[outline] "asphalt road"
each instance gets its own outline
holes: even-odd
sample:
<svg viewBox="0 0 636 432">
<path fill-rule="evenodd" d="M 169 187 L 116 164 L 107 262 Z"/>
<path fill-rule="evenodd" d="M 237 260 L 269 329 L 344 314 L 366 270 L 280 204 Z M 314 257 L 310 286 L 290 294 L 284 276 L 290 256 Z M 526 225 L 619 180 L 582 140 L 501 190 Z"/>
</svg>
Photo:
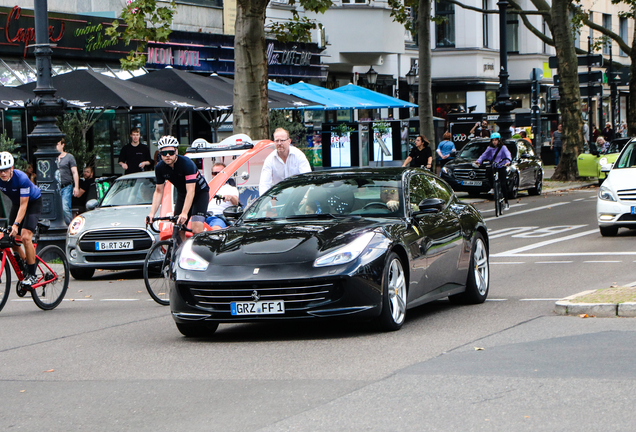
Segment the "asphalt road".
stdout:
<svg viewBox="0 0 636 432">
<path fill-rule="evenodd" d="M 14 292 L 0 316 L 0 426 L 1 430 L 50 431 L 74 430 L 195 431 L 394 431 L 401 430 L 460 431 L 483 430 L 509 431 L 562 430 L 631 431 L 636 423 L 636 331 L 635 319 L 582 318 L 554 315 L 554 300 L 583 290 L 636 282 L 636 231 L 621 230 L 616 238 L 601 238 L 594 219 L 595 189 L 536 197 L 522 196 L 503 217 L 495 218 L 489 202 L 475 204 L 488 220 L 491 237 L 491 288 L 489 300 L 482 305 L 459 307 L 440 301 L 409 311 L 404 329 L 394 333 L 373 333 L 364 324 L 308 322 L 289 324 L 222 325 L 212 339 L 185 339 L 178 333 L 167 309 L 149 300 L 139 272 L 100 273 L 90 282 L 72 281 L 66 299 L 55 311 L 42 312 L 28 299 L 18 299 Z"/>
</svg>

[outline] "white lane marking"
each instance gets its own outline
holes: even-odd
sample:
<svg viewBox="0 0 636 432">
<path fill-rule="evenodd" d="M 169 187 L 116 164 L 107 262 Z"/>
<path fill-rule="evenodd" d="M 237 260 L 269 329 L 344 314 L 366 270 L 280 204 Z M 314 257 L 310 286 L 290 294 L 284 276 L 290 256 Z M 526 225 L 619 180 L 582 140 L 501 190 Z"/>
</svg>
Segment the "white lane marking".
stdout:
<svg viewBox="0 0 636 432">
<path fill-rule="evenodd" d="M 10 301 L 17 302 L 30 302 L 33 300 L 29 298 L 30 299 L 13 299 Z"/>
<path fill-rule="evenodd" d="M 569 231 L 579 229 L 587 226 L 587 224 L 583 225 L 563 226 L 555 226 L 538 229 L 529 232 L 525 232 L 517 234 L 512 235 L 511 237 L 516 238 L 537 238 L 556 235 Z"/>
<path fill-rule="evenodd" d="M 490 262 L 491 265 L 512 265 L 525 264 L 525 262 Z"/>
<path fill-rule="evenodd" d="M 536 211 L 548 209 L 559 206 L 568 204 L 571 202 L 563 202 L 559 203 L 555 203 L 555 204 L 538 207 L 526 210 L 519 211 L 512 213 L 507 213 L 502 215 L 498 217 L 492 217 L 484 219 L 484 221 L 487 221 L 500 219 L 508 217 L 515 216 Z"/>
<path fill-rule="evenodd" d="M 581 233 L 574 234 L 567 236 L 555 239 L 548 240 L 530 245 L 489 256 L 492 258 L 495 257 L 509 257 L 530 250 L 542 247 L 548 245 L 569 240 L 588 235 L 595 233 L 599 233 L 597 229 L 592 229 L 594 230 L 585 231 Z"/>
<path fill-rule="evenodd" d="M 562 299 L 560 298 L 529 298 L 525 299 L 521 299 L 518 301 L 557 301 Z"/>
<path fill-rule="evenodd" d="M 629 256 L 636 255 L 636 252 L 573 252 L 571 253 L 522 253 L 507 255 L 503 255 L 499 254 L 495 255 L 491 255 L 491 257 L 516 257 L 514 258 L 523 257 L 564 257 L 587 256 L 597 256 L 601 255 L 614 256 L 622 256 L 627 255 Z"/>
<path fill-rule="evenodd" d="M 564 264 L 571 263 L 574 261 L 538 261 L 534 263 L 537 264 Z"/>
<path fill-rule="evenodd" d="M 512 209 L 518 207 L 527 205 L 527 203 L 522 203 L 518 204 L 512 204 L 510 205 L 510 209 Z M 480 212 L 481 214 L 495 211 L 494 207 L 493 209 L 481 210 Z"/>
<path fill-rule="evenodd" d="M 70 298 L 66 298 L 62 300 L 65 301 L 91 301 L 95 300 L 91 298 L 74 298 L 76 299 Z"/>
<path fill-rule="evenodd" d="M 102 299 L 99 301 L 139 301 L 139 299 Z"/>
<path fill-rule="evenodd" d="M 622 263 L 622 261 L 618 260 L 613 260 L 615 261 L 609 260 L 592 260 L 590 261 L 584 261 L 584 263 Z"/>
<path fill-rule="evenodd" d="M 497 302 L 503 301 L 507 301 L 509 299 L 492 299 L 488 298 L 490 299 L 486 299 L 486 301 Z"/>
<path fill-rule="evenodd" d="M 507 228 L 496 230 L 489 230 L 489 239 L 492 239 L 510 235 L 512 235 L 524 232 L 531 231 L 535 230 L 539 228 L 538 226 L 531 226 L 527 227 L 517 227 Z"/>
</svg>

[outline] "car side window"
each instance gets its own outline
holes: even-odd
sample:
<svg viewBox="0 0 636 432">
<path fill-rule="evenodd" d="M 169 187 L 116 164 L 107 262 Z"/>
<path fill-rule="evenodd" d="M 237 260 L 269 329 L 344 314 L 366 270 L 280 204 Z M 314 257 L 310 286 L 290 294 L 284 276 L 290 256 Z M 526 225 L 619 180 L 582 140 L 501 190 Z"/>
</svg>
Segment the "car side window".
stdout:
<svg viewBox="0 0 636 432">
<path fill-rule="evenodd" d="M 409 203 L 412 211 L 416 211 L 419 209 L 418 204 L 425 199 L 436 197 L 436 192 L 428 177 L 423 175 L 413 175 L 409 181 Z"/>
<path fill-rule="evenodd" d="M 448 203 L 452 197 L 452 193 L 448 186 L 444 183 L 435 178 L 431 178 L 427 180 L 429 180 L 433 190 L 434 195 L 433 197 L 441 199 Z"/>
</svg>

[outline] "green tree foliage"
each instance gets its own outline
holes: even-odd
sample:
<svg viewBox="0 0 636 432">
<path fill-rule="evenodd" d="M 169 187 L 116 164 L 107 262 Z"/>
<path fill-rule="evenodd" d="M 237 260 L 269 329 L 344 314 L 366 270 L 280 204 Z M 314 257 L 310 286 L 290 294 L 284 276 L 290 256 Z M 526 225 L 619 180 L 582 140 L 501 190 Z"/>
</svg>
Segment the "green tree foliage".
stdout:
<svg viewBox="0 0 636 432">
<path fill-rule="evenodd" d="M 62 132 L 66 134 L 66 138 L 65 151 L 73 155 L 76 161 L 79 170 L 88 165 L 95 166 L 97 154 L 97 150 L 89 150 L 86 136 L 88 131 L 99 118 L 103 112 L 103 110 L 96 117 L 94 112 L 90 110 L 78 110 L 67 112 L 63 117 L 58 117 L 58 126 Z"/>
<path fill-rule="evenodd" d="M 106 29 L 106 33 L 113 40 L 121 38 L 127 46 L 133 41 L 137 42 L 136 49 L 130 51 L 127 57 L 120 59 L 122 68 L 129 70 L 137 69 L 145 65 L 146 61 L 145 51 L 149 41 L 166 42 L 171 31 L 170 27 L 176 10 L 176 4 L 174 0 L 170 1 L 167 6 L 157 7 L 157 0 L 128 0 L 121 14 L 121 18 L 125 25 L 121 27 L 118 20 L 113 21 L 112 26 Z"/>
<path fill-rule="evenodd" d="M 20 151 L 19 153 L 20 146 L 19 144 L 15 144 L 15 140 L 7 135 L 6 131 L 3 131 L 0 135 L 0 153 L 5 151 L 11 153 L 14 157 L 14 167 L 23 171 L 27 167 L 27 162 L 21 158 Z"/>
</svg>

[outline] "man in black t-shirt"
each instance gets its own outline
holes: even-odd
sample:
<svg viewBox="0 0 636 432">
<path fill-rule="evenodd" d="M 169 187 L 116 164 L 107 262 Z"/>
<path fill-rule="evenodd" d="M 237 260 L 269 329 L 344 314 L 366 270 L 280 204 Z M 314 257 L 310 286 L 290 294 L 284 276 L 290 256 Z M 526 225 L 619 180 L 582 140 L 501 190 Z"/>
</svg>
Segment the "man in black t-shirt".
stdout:
<svg viewBox="0 0 636 432">
<path fill-rule="evenodd" d="M 131 143 L 123 147 L 120 152 L 119 159 L 119 163 L 125 171 L 125 174 L 129 174 L 144 171 L 146 167 L 151 166 L 152 162 L 149 151 L 148 146 L 140 143 L 140 129 L 135 127 L 131 129 Z"/>
<path fill-rule="evenodd" d="M 402 166 L 419 167 L 424 167 L 430 170 L 432 163 L 432 151 L 428 145 L 428 141 L 421 135 L 416 138 L 416 147 L 412 149 L 409 155 L 405 160 Z"/>
<path fill-rule="evenodd" d="M 178 224 L 185 224 L 191 215 L 192 222 L 191 227 L 194 234 L 199 233 L 203 231 L 206 214 L 209 201 L 209 186 L 191 159 L 177 154 L 178 141 L 173 136 L 164 136 L 158 142 L 158 146 L 162 159 L 155 168 L 156 182 L 156 188 L 153 197 L 152 206 L 146 221 L 151 221 L 161 204 L 166 180 L 172 183 L 177 192 L 177 197 L 174 209 L 174 215 L 179 215 Z M 179 233 L 184 240 L 184 231 Z"/>
<path fill-rule="evenodd" d="M 94 185 L 94 172 L 92 166 L 86 166 L 83 171 L 83 179 L 80 179 L 79 184 L 79 192 L 78 196 L 73 198 L 73 207 L 78 208 L 80 214 L 86 211 L 85 207 L 88 199 L 89 191 L 92 185 Z"/>
</svg>

